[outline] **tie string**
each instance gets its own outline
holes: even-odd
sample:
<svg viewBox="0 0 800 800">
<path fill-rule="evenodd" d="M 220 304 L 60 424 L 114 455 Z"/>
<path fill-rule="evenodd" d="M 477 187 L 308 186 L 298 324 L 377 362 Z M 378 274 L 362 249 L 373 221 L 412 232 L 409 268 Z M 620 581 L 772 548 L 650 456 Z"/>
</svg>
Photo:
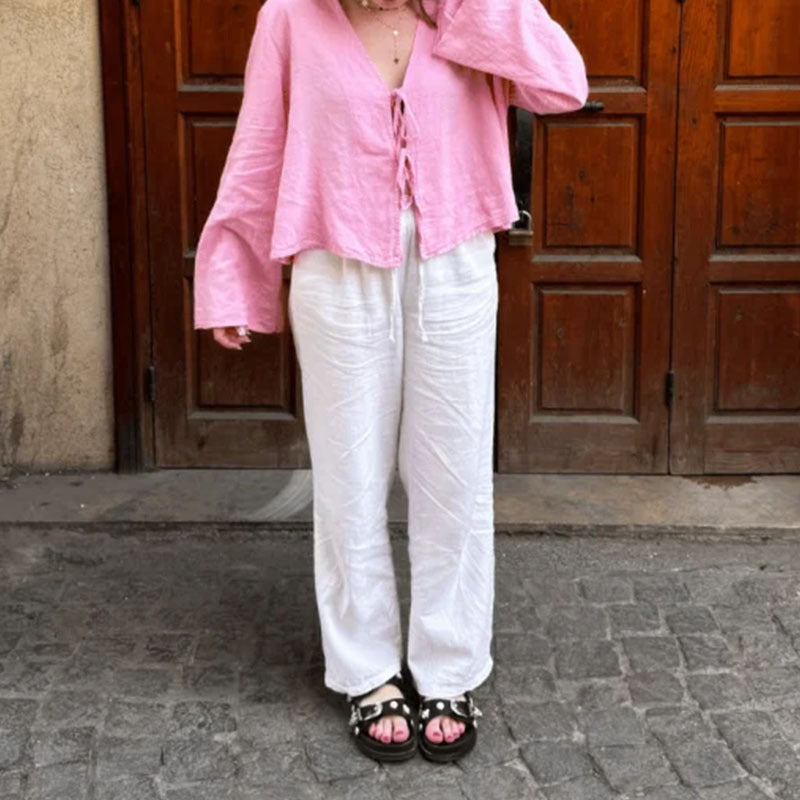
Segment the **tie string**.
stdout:
<svg viewBox="0 0 800 800">
<path fill-rule="evenodd" d="M 401 197 L 401 208 L 405 209 L 410 206 L 414 190 L 414 173 L 407 142 L 419 135 L 420 127 L 418 121 L 409 104 L 403 88 L 399 88 L 391 91 L 391 105 L 393 132 L 395 143 L 395 153 L 397 162 L 396 181 Z"/>
<path fill-rule="evenodd" d="M 391 92 L 391 105 L 393 130 L 397 163 L 396 182 L 401 198 L 401 210 L 411 207 L 415 184 L 413 167 L 407 143 L 419 135 L 420 127 L 402 88 L 397 88 Z M 418 273 L 419 279 L 418 302 L 418 323 L 422 340 L 427 342 L 427 336 L 423 323 L 424 286 L 424 274 L 423 263 L 419 261 Z M 394 342 L 394 320 L 398 294 L 396 268 L 392 268 L 392 293 L 390 337 Z"/>
</svg>

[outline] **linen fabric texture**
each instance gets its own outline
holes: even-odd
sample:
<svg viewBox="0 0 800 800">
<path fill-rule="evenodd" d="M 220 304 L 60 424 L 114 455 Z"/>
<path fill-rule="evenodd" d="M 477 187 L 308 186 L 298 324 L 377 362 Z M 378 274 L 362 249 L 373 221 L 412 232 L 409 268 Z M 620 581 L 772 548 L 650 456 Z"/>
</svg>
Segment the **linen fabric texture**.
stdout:
<svg viewBox="0 0 800 800">
<path fill-rule="evenodd" d="M 306 249 L 295 257 L 287 307 L 302 377 L 304 415 L 312 465 L 315 587 L 325 665 L 324 684 L 332 690 L 358 696 L 376 687 L 400 670 L 402 654 L 399 608 L 387 520 L 387 502 L 397 466 L 408 500 L 408 545 L 411 585 L 407 662 L 420 692 L 430 696 L 455 696 L 482 683 L 494 668 L 490 650 L 494 596 L 493 452 L 496 322 L 498 299 L 494 233 L 481 231 L 443 254 L 420 259 L 413 207 L 402 210 L 399 232 L 403 256 L 397 270 L 387 270 L 319 248 Z"/>
<path fill-rule="evenodd" d="M 551 18 L 539 0 L 425 0 L 425 8 L 437 22 L 437 30 L 418 19 L 413 48 L 402 87 L 390 91 L 337 0 L 269 0 L 260 7 L 245 67 L 242 103 L 213 206 L 199 237 L 194 264 L 194 328 L 241 326 L 261 333 L 283 332 L 285 324 L 281 294 L 283 266 L 307 249 L 325 249 L 341 257 L 360 260 L 380 268 L 397 268 L 402 264 L 401 213 L 412 207 L 418 232 L 420 257 L 424 260 L 446 253 L 478 233 L 509 229 L 519 217 L 513 191 L 508 135 L 508 106 L 515 105 L 543 115 L 580 109 L 589 95 L 584 60 L 564 29 Z M 411 187 L 415 204 L 410 207 L 406 183 Z"/>
</svg>

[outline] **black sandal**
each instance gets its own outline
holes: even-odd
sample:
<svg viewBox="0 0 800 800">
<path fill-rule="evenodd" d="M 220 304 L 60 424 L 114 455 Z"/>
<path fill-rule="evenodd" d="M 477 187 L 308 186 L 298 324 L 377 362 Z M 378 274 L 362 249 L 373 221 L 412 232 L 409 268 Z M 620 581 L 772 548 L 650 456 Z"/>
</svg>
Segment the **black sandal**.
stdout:
<svg viewBox="0 0 800 800">
<path fill-rule="evenodd" d="M 421 700 L 419 715 L 419 748 L 423 756 L 432 762 L 449 762 L 463 757 L 473 749 L 477 738 L 477 717 L 484 716 L 474 703 L 471 692 L 463 692 L 466 700 L 455 700 L 434 697 Z M 465 722 L 465 730 L 460 736 L 451 742 L 444 741 L 439 744 L 432 742 L 424 732 L 424 727 L 434 718 L 443 714 Z"/>
<path fill-rule="evenodd" d="M 414 707 L 407 697 L 411 693 L 401 671 L 382 683 L 396 685 L 403 693 L 403 698 L 393 698 L 373 704 L 359 705 L 359 701 L 377 689 L 373 689 L 357 696 L 346 695 L 351 707 L 351 714 L 348 724 L 350 732 L 354 737 L 356 746 L 366 755 L 378 761 L 400 761 L 413 757 L 417 748 L 417 720 Z M 383 717 L 396 715 L 406 718 L 409 734 L 407 739 L 401 742 L 391 741 L 387 743 L 378 740 L 368 733 L 369 724 Z"/>
</svg>

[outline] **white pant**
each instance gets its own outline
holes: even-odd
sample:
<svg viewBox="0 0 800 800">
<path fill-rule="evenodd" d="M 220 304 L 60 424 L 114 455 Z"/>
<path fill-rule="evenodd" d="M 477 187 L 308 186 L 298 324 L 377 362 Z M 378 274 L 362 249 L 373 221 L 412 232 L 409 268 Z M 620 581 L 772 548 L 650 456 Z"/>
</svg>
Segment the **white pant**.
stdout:
<svg viewBox="0 0 800 800">
<path fill-rule="evenodd" d="M 413 207 L 401 214 L 404 263 L 398 268 L 381 268 L 318 248 L 301 251 L 294 258 L 288 302 L 288 313 L 301 373 L 305 423 L 312 467 L 315 588 L 325 663 L 325 686 L 354 696 L 375 688 L 401 669 L 402 647 L 399 608 L 387 521 L 387 501 L 397 465 L 408 499 L 408 536 L 411 594 L 407 664 L 422 695 L 455 696 L 480 685 L 493 670 L 490 648 L 494 599 L 493 450 L 496 323 L 498 296 L 494 233 L 482 231 L 449 252 L 424 261 L 419 260 Z"/>
</svg>

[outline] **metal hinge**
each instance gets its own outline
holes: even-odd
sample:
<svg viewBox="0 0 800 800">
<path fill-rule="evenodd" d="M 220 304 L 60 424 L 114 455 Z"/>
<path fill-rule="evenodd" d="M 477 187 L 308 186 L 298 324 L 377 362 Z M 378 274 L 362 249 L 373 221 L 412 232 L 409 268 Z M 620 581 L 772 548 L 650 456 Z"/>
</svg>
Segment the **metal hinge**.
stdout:
<svg viewBox="0 0 800 800">
<path fill-rule="evenodd" d="M 666 371 L 665 380 L 665 402 L 668 408 L 672 407 L 674 395 L 675 374 L 673 370 Z"/>
<path fill-rule="evenodd" d="M 156 387 L 155 368 L 153 364 L 151 364 L 147 367 L 146 376 L 146 380 L 147 394 L 148 398 L 151 403 L 155 403 Z"/>
</svg>

